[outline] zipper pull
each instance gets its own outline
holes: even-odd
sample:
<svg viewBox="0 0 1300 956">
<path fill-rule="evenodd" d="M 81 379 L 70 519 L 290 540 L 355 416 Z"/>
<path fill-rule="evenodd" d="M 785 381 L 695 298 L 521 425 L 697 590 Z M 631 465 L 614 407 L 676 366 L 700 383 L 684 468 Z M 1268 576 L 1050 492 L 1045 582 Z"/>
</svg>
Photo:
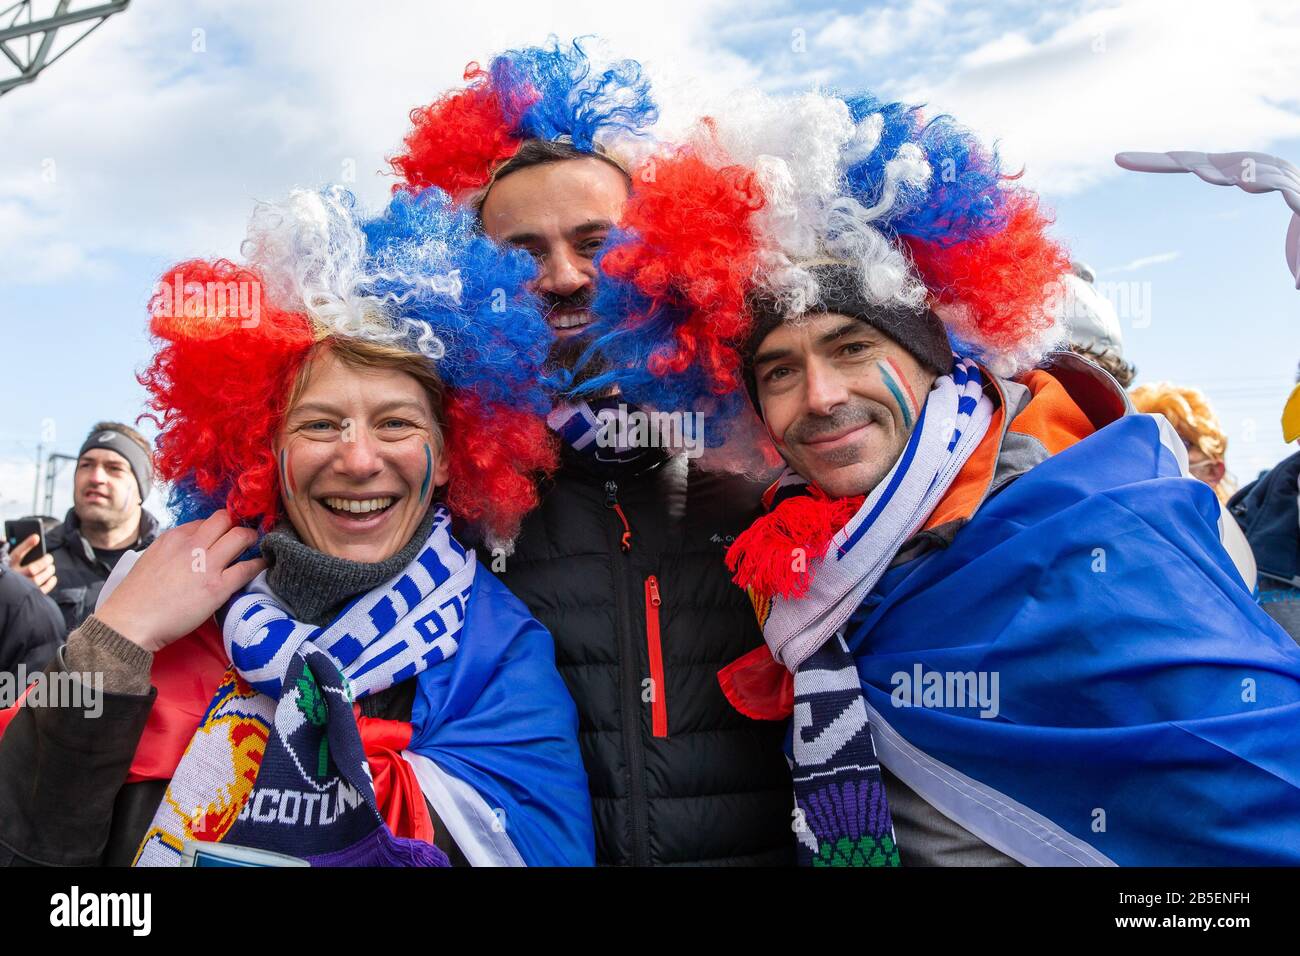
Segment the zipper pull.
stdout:
<svg viewBox="0 0 1300 956">
<path fill-rule="evenodd" d="M 650 575 L 645 578 L 646 624 L 647 646 L 651 685 L 654 691 L 651 700 L 652 735 L 661 738 L 668 736 L 668 729 L 665 676 L 660 621 L 661 599 L 657 576 Z"/>
<path fill-rule="evenodd" d="M 620 541 L 621 550 L 626 553 L 631 550 L 632 531 L 624 513 L 617 500 L 617 483 L 610 480 L 605 483 L 606 499 L 606 507 L 614 510 L 622 523 L 624 528 Z"/>
</svg>

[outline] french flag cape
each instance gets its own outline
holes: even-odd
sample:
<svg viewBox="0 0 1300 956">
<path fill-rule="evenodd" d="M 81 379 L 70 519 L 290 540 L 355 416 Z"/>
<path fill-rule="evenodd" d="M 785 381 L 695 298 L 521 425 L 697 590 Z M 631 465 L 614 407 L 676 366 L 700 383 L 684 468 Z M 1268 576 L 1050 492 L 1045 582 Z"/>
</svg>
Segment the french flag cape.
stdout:
<svg viewBox="0 0 1300 956">
<path fill-rule="evenodd" d="M 842 632 L 862 678 L 878 759 L 928 802 L 987 842 L 1023 863 L 1050 865 L 1300 865 L 1300 649 L 1253 601 L 1219 540 L 1220 507 L 1208 485 L 1180 476 L 1180 463 L 1153 416 L 1129 414 L 1039 464 L 982 504 L 950 546 L 889 570 Z M 921 688 L 895 693 L 920 672 L 998 675 L 997 716 L 980 717 L 980 707 L 922 706 Z"/>
</svg>

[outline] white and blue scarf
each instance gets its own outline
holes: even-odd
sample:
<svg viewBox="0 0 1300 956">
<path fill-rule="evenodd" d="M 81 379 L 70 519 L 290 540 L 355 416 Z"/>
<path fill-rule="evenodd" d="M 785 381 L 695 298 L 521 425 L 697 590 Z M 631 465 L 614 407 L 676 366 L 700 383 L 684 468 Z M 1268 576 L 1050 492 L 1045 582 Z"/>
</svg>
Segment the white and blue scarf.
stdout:
<svg viewBox="0 0 1300 956">
<path fill-rule="evenodd" d="M 233 807 L 241 767 L 231 727 L 258 724 L 269 733 L 256 778 L 234 822 L 219 836 L 220 841 L 295 856 L 316 865 L 449 865 L 445 854 L 429 843 L 395 837 L 380 818 L 352 705 L 353 701 L 387 689 L 451 658 L 457 652 L 476 569 L 476 559 L 450 533 L 451 513 L 438 504 L 430 536 L 413 561 L 392 579 L 352 601 L 328 627 L 316 627 L 294 620 L 268 586 L 264 571 L 231 605 L 223 627 L 224 644 L 234 670 L 252 689 L 252 694 L 224 681 L 178 766 L 138 854 L 136 865 L 178 865 L 186 839 L 213 839 L 200 831 L 217 807 Z"/>
<path fill-rule="evenodd" d="M 557 405 L 548 415 L 547 424 L 566 446 L 598 474 L 625 475 L 643 472 L 668 458 L 669 450 L 658 446 L 629 444 L 619 430 L 610 428 L 611 419 L 603 417 L 604 413 L 616 413 L 620 405 L 627 405 L 626 400 L 616 395 Z M 636 410 L 636 406 L 629 406 L 629 412 Z"/>
<path fill-rule="evenodd" d="M 924 524 L 988 430 L 994 403 L 983 393 L 984 379 L 975 362 L 954 355 L 953 372 L 936 380 L 900 458 L 834 538 L 814 574 L 807 595 L 794 601 L 775 596 L 763 630 L 772 655 L 794 674 L 793 774 L 798 818 L 799 857 L 805 865 L 842 866 L 899 866 L 890 812 L 870 731 L 866 704 L 854 662 L 839 632 L 905 544 Z M 798 479 L 785 479 L 779 492 L 784 498 L 797 488 Z"/>
</svg>

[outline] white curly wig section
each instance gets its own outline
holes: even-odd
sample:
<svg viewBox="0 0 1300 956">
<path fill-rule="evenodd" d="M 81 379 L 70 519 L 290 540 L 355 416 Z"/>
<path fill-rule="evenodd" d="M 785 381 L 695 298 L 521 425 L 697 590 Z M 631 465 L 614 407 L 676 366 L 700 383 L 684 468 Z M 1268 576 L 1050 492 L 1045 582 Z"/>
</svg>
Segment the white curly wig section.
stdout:
<svg viewBox="0 0 1300 956">
<path fill-rule="evenodd" d="M 459 273 L 450 267 L 448 250 L 434 241 L 427 244 L 426 269 L 420 276 L 367 269 L 366 241 L 356 216 L 354 196 L 343 187 L 333 186 L 320 191 L 295 189 L 281 202 L 257 202 L 240 252 L 262 275 L 267 294 L 280 303 L 299 303 L 316 327 L 324 333 L 396 345 L 412 344 L 420 353 L 435 361 L 445 356 L 445 346 L 426 324 L 403 319 L 391 306 L 409 298 L 420 285 L 459 302 L 461 287 Z M 365 292 L 384 279 L 403 283 L 411 292 L 379 296 Z"/>
<path fill-rule="evenodd" d="M 755 169 L 767 202 L 754 219 L 761 246 L 756 280 L 788 314 L 798 314 L 819 298 L 815 277 L 800 263 L 831 258 L 856 266 L 864 297 L 879 304 L 918 308 L 926 301 L 926 288 L 905 254 L 879 226 L 888 222 L 899 198 L 900 187 L 925 188 L 933 173 L 919 146 L 905 142 L 884 164 L 884 179 L 878 200 L 869 207 L 846 193 L 845 169 L 869 157 L 879 147 L 883 121 L 877 113 L 855 124 L 843 99 L 814 92 L 792 97 L 775 97 L 753 92 L 736 97 L 711 125 L 720 145 L 734 161 Z"/>
</svg>

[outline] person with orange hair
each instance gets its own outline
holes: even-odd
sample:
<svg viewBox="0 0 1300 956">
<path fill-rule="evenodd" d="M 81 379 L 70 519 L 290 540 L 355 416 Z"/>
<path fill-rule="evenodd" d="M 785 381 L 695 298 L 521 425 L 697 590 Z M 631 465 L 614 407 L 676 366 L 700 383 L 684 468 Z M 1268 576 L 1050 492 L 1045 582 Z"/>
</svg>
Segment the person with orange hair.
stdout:
<svg viewBox="0 0 1300 956">
<path fill-rule="evenodd" d="M 1226 503 L 1235 491 L 1235 480 L 1226 470 L 1227 437 L 1203 393 L 1196 388 L 1175 385 L 1167 381 L 1141 385 L 1130 392 L 1130 398 L 1138 412 L 1164 415 L 1174 427 L 1186 447 L 1191 475 L 1209 485 L 1221 502 Z"/>
</svg>

